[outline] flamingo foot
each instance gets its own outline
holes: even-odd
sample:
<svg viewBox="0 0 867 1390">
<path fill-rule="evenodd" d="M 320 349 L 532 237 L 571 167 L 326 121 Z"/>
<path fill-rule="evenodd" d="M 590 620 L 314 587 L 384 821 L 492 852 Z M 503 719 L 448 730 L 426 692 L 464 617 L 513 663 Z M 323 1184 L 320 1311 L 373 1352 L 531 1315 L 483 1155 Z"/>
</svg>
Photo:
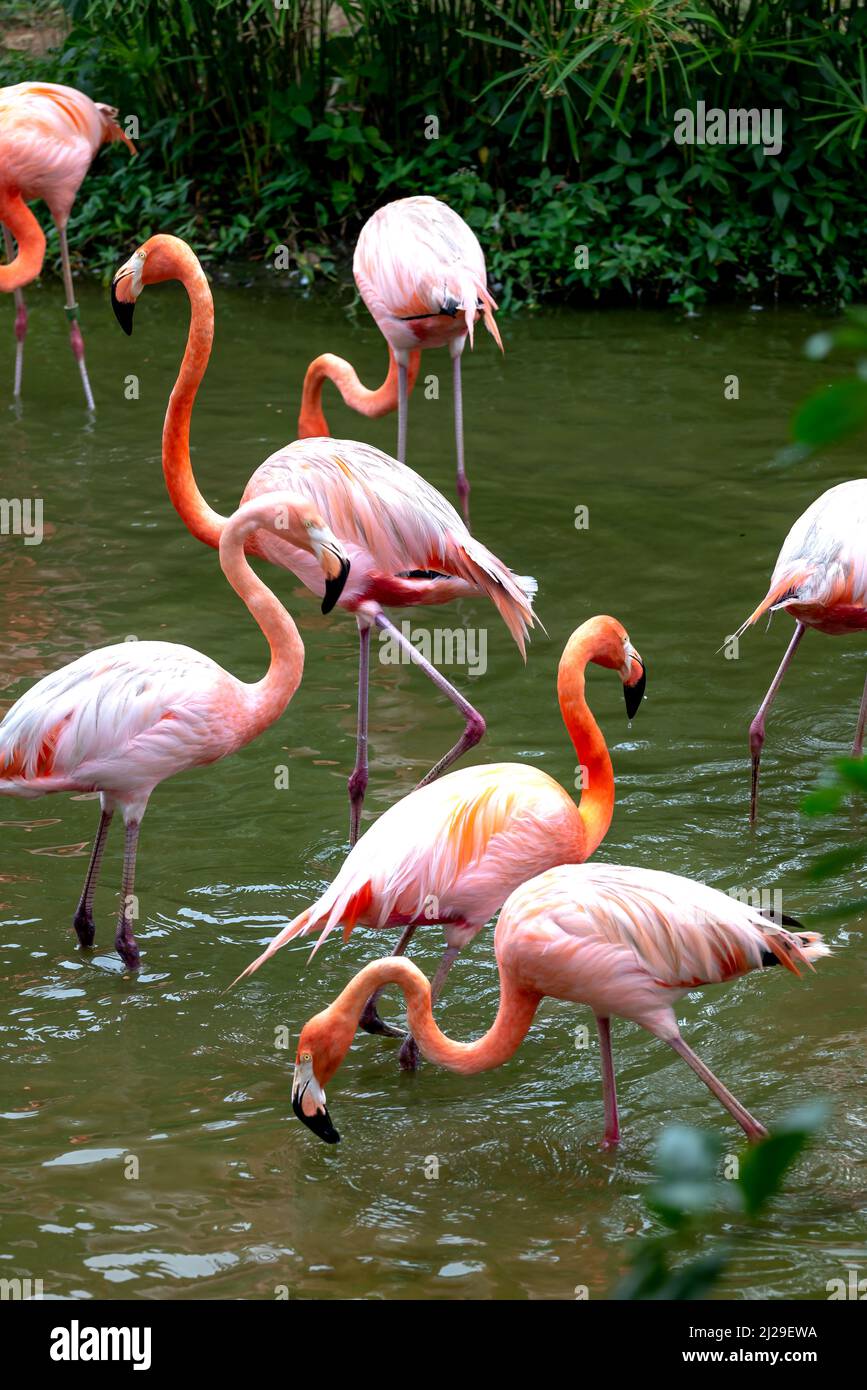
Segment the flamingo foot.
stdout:
<svg viewBox="0 0 867 1390">
<path fill-rule="evenodd" d="M 115 942 L 116 949 L 128 970 L 135 973 L 140 967 L 141 961 L 140 951 L 134 936 L 130 934 L 126 936 L 118 935 Z"/>
<path fill-rule="evenodd" d="M 417 1071 L 420 1063 L 420 1054 L 418 1046 L 414 1038 L 408 1034 L 405 1038 L 398 1055 L 399 1066 L 402 1071 L 413 1072 Z"/>
<path fill-rule="evenodd" d="M 749 738 L 751 758 L 751 787 L 749 820 L 751 825 L 755 825 L 757 817 L 759 770 L 762 750 L 765 739 L 764 719 L 757 717 L 750 726 Z"/>
<path fill-rule="evenodd" d="M 80 944 L 83 948 L 89 948 L 93 946 L 95 935 L 95 922 L 92 913 L 79 909 L 73 919 L 73 925 Z"/>
<path fill-rule="evenodd" d="M 370 1034 L 394 1038 L 404 1039 L 408 1036 L 404 1030 L 397 1028 L 383 1020 L 376 1009 L 376 996 L 372 995 L 367 1001 L 359 1021 L 359 1027 L 364 1031 Z"/>
</svg>

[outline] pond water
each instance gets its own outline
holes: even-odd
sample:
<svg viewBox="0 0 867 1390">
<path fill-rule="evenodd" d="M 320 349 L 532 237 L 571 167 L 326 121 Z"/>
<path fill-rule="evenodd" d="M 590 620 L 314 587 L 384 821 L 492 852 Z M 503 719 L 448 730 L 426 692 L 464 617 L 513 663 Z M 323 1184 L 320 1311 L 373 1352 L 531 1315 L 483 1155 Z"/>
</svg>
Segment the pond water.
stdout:
<svg viewBox="0 0 867 1390">
<path fill-rule="evenodd" d="M 275 1048 L 275 1029 L 296 1031 L 393 938 L 358 929 L 345 946 L 337 932 L 309 967 L 307 942 L 286 950 L 243 987 L 223 992 L 264 941 L 329 882 L 348 850 L 345 781 L 354 760 L 356 626 L 345 613 L 326 617 L 290 574 L 266 574 L 297 619 L 308 651 L 303 684 L 283 720 L 236 758 L 163 784 L 150 802 L 139 857 L 141 977 L 123 978 L 112 944 L 121 837 L 114 831 L 97 899 L 99 952 L 82 958 L 70 926 L 99 809 L 85 797 L 0 802 L 1 1276 L 42 1278 L 47 1297 L 573 1298 L 576 1285 L 604 1298 L 625 1268 L 632 1239 L 654 1229 L 643 1202 L 661 1127 L 674 1120 L 716 1130 L 737 1153 L 741 1137 L 695 1076 L 664 1045 L 623 1021 L 613 1025 L 624 1134 L 619 1153 L 603 1152 L 598 1052 L 574 1045 L 587 1012 L 546 1000 L 519 1055 L 498 1071 L 466 1080 L 425 1064 L 415 1077 L 398 1074 L 395 1043 L 360 1034 L 328 1094 L 344 1142 L 324 1147 L 290 1115 L 291 1053 Z M 487 671 L 449 670 L 486 716 L 489 730 L 474 759 L 532 761 L 571 788 L 575 761 L 555 704 L 555 666 L 570 630 L 596 611 L 620 617 L 648 664 L 648 699 L 629 728 L 618 679 L 594 667 L 587 692 L 614 755 L 618 802 L 600 860 L 668 869 L 722 886 L 782 892 L 784 909 L 807 920 L 853 895 L 852 877 L 816 883 L 806 872 L 815 856 L 864 832 L 855 814 L 805 820 L 798 807 L 830 757 L 850 747 L 864 676 L 864 644 L 808 633 L 768 724 L 759 829 L 748 831 L 747 729 L 791 634 L 786 616 L 744 638 L 736 661 L 717 649 L 759 599 L 788 526 L 823 489 L 863 471 L 861 442 L 795 470 L 770 469 L 793 407 L 821 372 L 799 350 L 820 316 L 765 307 L 713 310 L 693 318 L 653 312 L 554 312 L 503 322 L 504 358 L 482 331 L 463 372 L 474 530 L 517 571 L 538 576 L 543 623 L 525 669 L 505 629 L 482 599 L 441 610 L 440 624 L 486 631 Z M 150 288 L 138 308 L 133 339 L 121 336 L 102 288 L 82 288 L 82 319 L 99 415 L 86 422 L 56 282 L 31 291 L 23 412 L 0 412 L 1 493 L 44 498 L 44 544 L 0 537 L 0 709 L 39 676 L 90 648 L 136 635 L 193 644 L 247 680 L 261 675 L 268 655 L 260 633 L 223 580 L 215 556 L 187 534 L 166 498 L 159 461 L 161 423 L 187 330 L 187 303 L 179 286 Z M 821 923 L 837 952 L 801 982 L 780 969 L 686 998 L 678 1010 L 685 1038 L 752 1111 L 767 1122 L 817 1095 L 833 1101 L 826 1132 L 796 1168 L 765 1232 L 739 1240 L 721 1292 L 727 1297 L 825 1297 L 825 1283 L 863 1260 L 866 1122 L 863 1100 L 867 959 L 859 921 Z M 305 302 L 265 287 L 230 285 L 216 278 L 217 347 L 193 417 L 194 464 L 208 500 L 229 512 L 257 463 L 293 436 L 304 365 L 325 349 L 349 356 L 369 385 L 382 379 L 385 347 L 372 323 L 334 295 Z M 404 794 L 457 736 L 456 713 L 411 668 L 373 662 L 369 818 Z M 495 1017 L 498 983 L 489 928 L 457 963 L 438 1016 L 456 1038 L 477 1036 Z M 422 367 L 442 380 L 440 400 L 411 400 L 408 462 L 453 498 L 449 358 L 436 352 Z M 396 420 L 363 421 L 328 396 L 332 432 L 394 448 Z M 11 299 L 5 299 L 0 354 L 3 399 L 8 405 L 13 351 Z M 442 945 L 438 928 L 416 934 L 414 958 L 432 973 Z M 727 375 L 739 377 L 739 400 L 724 399 Z M 128 374 L 140 377 L 139 400 L 125 399 Z M 275 787 L 275 767 L 290 766 L 289 789 Z"/>
</svg>

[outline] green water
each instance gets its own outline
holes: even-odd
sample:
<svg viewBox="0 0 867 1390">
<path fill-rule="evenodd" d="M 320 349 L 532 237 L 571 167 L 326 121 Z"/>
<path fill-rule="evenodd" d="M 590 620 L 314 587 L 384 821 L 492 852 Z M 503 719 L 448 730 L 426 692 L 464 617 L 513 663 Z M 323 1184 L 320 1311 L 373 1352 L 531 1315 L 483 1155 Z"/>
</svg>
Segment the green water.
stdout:
<svg viewBox="0 0 867 1390">
<path fill-rule="evenodd" d="M 496 1072 L 465 1080 L 427 1065 L 413 1078 L 398 1074 L 395 1043 L 360 1035 L 328 1094 L 344 1142 L 328 1149 L 291 1117 L 291 1054 L 275 1048 L 275 1029 L 297 1029 L 393 938 L 359 929 L 345 946 L 336 933 L 309 968 L 306 944 L 283 952 L 249 984 L 223 991 L 275 930 L 328 883 L 347 853 L 345 780 L 354 759 L 355 623 L 340 612 L 327 618 L 288 573 L 268 575 L 297 618 L 308 651 L 304 682 L 282 722 L 234 759 L 163 784 L 144 821 L 139 864 L 141 977 L 122 979 L 112 945 L 120 840 L 111 840 L 97 903 L 99 953 L 83 959 L 70 927 L 99 808 L 86 797 L 0 802 L 0 1021 L 3 1061 L 0 1276 L 43 1278 L 46 1296 L 248 1297 L 572 1298 L 576 1284 L 603 1298 L 624 1267 L 630 1238 L 652 1229 L 642 1199 L 660 1129 L 671 1120 L 711 1127 L 737 1152 L 739 1133 L 690 1071 L 660 1043 L 629 1024 L 613 1025 L 625 1140 L 617 1154 L 598 1151 L 602 1120 L 598 1054 L 574 1046 L 583 1011 L 547 1000 L 517 1058 Z M 768 727 L 759 831 L 747 831 L 747 728 L 791 633 L 787 617 L 745 638 L 737 661 L 716 650 L 759 598 L 788 525 L 822 489 L 863 471 L 859 443 L 793 472 L 768 471 L 792 407 L 818 376 L 799 348 L 820 320 L 809 314 L 737 309 L 686 319 L 648 312 L 554 313 L 503 324 L 504 360 L 484 333 L 465 367 L 468 462 L 476 533 L 518 571 L 538 576 L 544 625 L 524 668 L 502 625 L 482 599 L 442 611 L 441 624 L 487 630 L 487 673 L 450 670 L 489 721 L 477 760 L 526 759 L 571 787 L 575 760 L 558 715 L 553 676 L 571 629 L 596 611 L 619 616 L 648 664 L 648 699 L 629 729 L 617 677 L 594 669 L 587 690 L 613 753 L 619 802 L 599 859 L 673 870 L 727 888 L 782 889 L 784 910 L 806 918 L 862 885 L 808 880 L 810 859 L 864 831 L 855 816 L 805 822 L 798 805 L 827 760 L 850 745 L 865 671 L 859 641 L 807 635 Z M 82 290 L 83 323 L 99 417 L 86 423 L 56 283 L 32 292 L 23 414 L 0 413 L 2 494 L 44 498 L 45 543 L 0 537 L 0 701 L 5 707 L 37 677 L 90 648 L 136 635 L 194 644 L 246 680 L 259 677 L 267 659 L 262 637 L 221 576 L 216 557 L 188 535 L 166 499 L 159 461 L 161 422 L 187 328 L 186 300 L 178 286 L 150 288 L 137 308 L 135 337 L 123 339 L 102 290 Z M 838 952 L 803 982 L 779 970 L 684 999 L 678 1014 L 687 1040 L 755 1114 L 769 1122 L 800 1101 L 823 1094 L 834 1102 L 827 1132 L 796 1169 L 766 1233 L 739 1243 L 722 1291 L 729 1297 L 825 1297 L 825 1282 L 864 1260 L 865 1134 L 863 1086 L 867 960 L 859 922 L 828 927 Z M 209 501 L 228 512 L 257 463 L 292 437 L 305 362 L 323 349 L 347 354 L 370 385 L 382 377 L 384 347 L 373 325 L 328 299 L 312 303 L 216 281 L 217 348 L 194 414 L 194 462 Z M 457 736 L 456 713 L 412 669 L 373 664 L 369 817 L 404 794 Z M 476 1036 L 494 1017 L 498 989 L 490 929 L 455 966 L 439 1017 L 454 1037 Z M 410 410 L 409 462 L 451 497 L 454 492 L 448 356 L 425 358 L 444 385 L 439 402 L 417 393 Z M 396 420 L 362 421 L 329 399 L 331 430 L 393 448 Z M 12 362 L 12 304 L 4 301 L 0 381 L 8 404 Z M 415 959 L 432 972 L 442 944 L 438 928 L 416 935 Z M 724 376 L 739 375 L 740 400 L 724 400 Z M 124 399 L 127 374 L 140 377 L 140 399 Z M 275 767 L 290 766 L 289 789 L 275 789 Z M 589 507 L 589 528 L 575 529 L 578 506 Z"/>
</svg>

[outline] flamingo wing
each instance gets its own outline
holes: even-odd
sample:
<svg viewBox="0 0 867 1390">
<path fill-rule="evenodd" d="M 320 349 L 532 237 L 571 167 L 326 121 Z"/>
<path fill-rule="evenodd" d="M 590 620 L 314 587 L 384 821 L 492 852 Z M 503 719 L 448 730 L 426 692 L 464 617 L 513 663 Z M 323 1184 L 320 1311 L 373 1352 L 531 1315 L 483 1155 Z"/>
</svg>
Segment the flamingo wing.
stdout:
<svg viewBox="0 0 867 1390">
<path fill-rule="evenodd" d="M 142 736 L 152 734 L 146 773 L 159 772 L 154 781 L 178 768 L 178 740 L 186 745 L 180 765 L 190 765 L 190 754 L 210 746 L 212 728 L 207 716 L 211 692 L 228 678 L 219 666 L 190 648 L 159 642 L 130 642 L 95 650 L 40 680 L 11 707 L 0 725 L 0 790 L 25 792 L 60 789 L 60 783 L 109 775 L 109 768 L 125 781 L 136 781 L 137 769 L 123 762 L 134 751 L 140 753 Z"/>
<path fill-rule="evenodd" d="M 783 544 L 770 581 L 768 592 L 760 605 L 738 630 L 739 636 L 766 611 L 787 608 L 797 616 L 797 604 L 827 609 L 843 606 L 867 607 L 867 479 L 856 479 L 831 488 L 816 499 L 791 528 Z"/>
<path fill-rule="evenodd" d="M 447 314 L 463 313 L 471 345 L 476 311 L 480 308 L 489 331 L 502 350 L 502 344 L 494 316 L 497 305 L 488 291 L 484 258 L 480 244 L 469 226 L 447 205 L 429 195 L 397 200 L 378 210 L 363 227 L 355 251 L 353 271 L 362 298 L 381 329 L 386 332 L 389 322 Z"/>
<path fill-rule="evenodd" d="M 53 215 L 63 222 L 68 217 L 76 192 L 101 144 L 121 139 L 135 152 L 135 147 L 116 122 L 114 109 L 94 102 L 82 92 L 62 84 L 26 82 L 0 89 L 0 167 L 3 183 L 18 189 L 26 200 L 43 197 L 48 203 Z"/>
<path fill-rule="evenodd" d="M 321 898 L 287 925 L 239 978 L 253 973 L 288 941 L 320 929 L 316 951 L 336 926 L 343 924 L 346 937 L 357 923 L 373 928 L 427 921 L 434 923 L 467 922 L 478 928 L 499 907 L 515 883 L 550 863 L 560 845 L 565 856 L 573 847 L 578 817 L 572 798 L 554 781 L 538 769 L 518 764 L 495 764 L 462 769 L 416 790 L 389 808 L 362 836 Z"/>
<path fill-rule="evenodd" d="M 452 505 L 418 473 L 371 446 L 354 441 L 321 438 L 296 441 L 268 458 L 252 477 L 244 498 L 263 491 L 296 490 L 312 501 L 332 530 L 346 542 L 361 547 L 371 557 L 376 569 L 387 576 L 415 571 L 436 571 L 465 580 L 493 601 L 522 653 L 535 617 L 531 604 L 536 582 L 518 576 L 472 536 Z"/>
<path fill-rule="evenodd" d="M 828 953 L 816 934 L 779 926 L 750 905 L 703 884 L 667 872 L 594 864 L 560 866 L 521 886 L 507 901 L 497 926 L 496 949 L 528 983 L 558 997 L 584 999 L 600 992 L 605 981 L 615 992 L 620 975 L 621 1005 L 611 1010 L 634 1018 L 649 986 L 681 991 L 712 983 L 719 983 L 778 960 L 797 975 L 799 966 Z"/>
</svg>

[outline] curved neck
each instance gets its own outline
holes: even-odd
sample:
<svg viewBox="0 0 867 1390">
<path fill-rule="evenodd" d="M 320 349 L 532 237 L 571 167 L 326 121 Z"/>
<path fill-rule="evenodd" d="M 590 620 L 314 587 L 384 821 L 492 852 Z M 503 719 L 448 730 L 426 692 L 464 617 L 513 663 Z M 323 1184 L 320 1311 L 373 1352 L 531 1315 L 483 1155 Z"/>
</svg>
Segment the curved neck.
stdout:
<svg viewBox="0 0 867 1390">
<path fill-rule="evenodd" d="M 587 703 L 585 696 L 585 671 L 588 661 L 593 659 L 593 637 L 571 639 L 561 659 L 558 674 L 558 697 L 562 716 L 576 753 L 581 775 L 582 792 L 578 809 L 584 833 L 583 856 L 589 858 L 604 838 L 611 823 L 615 799 L 613 768 L 604 737 Z"/>
<path fill-rule="evenodd" d="M 349 362 L 332 354 L 323 354 L 310 363 L 305 376 L 298 425 L 299 438 L 328 436 L 330 432 L 322 407 L 322 392 L 325 381 L 330 380 L 338 389 L 346 405 L 369 418 L 378 418 L 396 409 L 398 405 L 399 387 L 398 365 L 393 352 L 389 346 L 389 366 L 387 375 L 382 385 L 374 391 L 366 388 Z M 421 355 L 419 350 L 412 350 L 409 355 L 407 394 L 411 393 L 418 373 Z"/>
<path fill-rule="evenodd" d="M 191 304 L 191 320 L 186 348 L 179 374 L 171 395 L 164 423 L 162 443 L 163 470 L 171 501 L 187 527 L 199 540 L 213 547 L 218 545 L 227 520 L 211 508 L 200 493 L 192 469 L 189 448 L 191 415 L 198 388 L 204 375 L 210 355 L 214 331 L 213 301 L 207 280 L 195 257 L 189 252 L 189 258 L 178 256 L 177 277 L 186 288 Z"/>
<path fill-rule="evenodd" d="M 250 523 L 236 524 L 234 520 L 226 524 L 220 544 L 220 563 L 227 580 L 245 604 L 269 643 L 271 659 L 268 671 L 263 679 L 246 687 L 250 695 L 254 726 L 245 732 L 251 739 L 279 718 L 294 695 L 302 678 L 304 663 L 304 646 L 294 620 L 272 592 L 253 571 L 244 553 L 245 540 L 253 528 Z"/>
<path fill-rule="evenodd" d="M 500 1002 L 494 1023 L 482 1037 L 471 1043 L 454 1042 L 440 1030 L 432 1015 L 430 983 L 416 965 L 402 957 L 389 957 L 365 966 L 331 1006 L 356 1025 L 368 998 L 379 986 L 394 983 L 400 987 L 406 999 L 409 1027 L 423 1055 L 432 1062 L 455 1072 L 472 1074 L 497 1067 L 513 1056 L 528 1032 L 542 996 L 535 992 L 522 989 L 512 982 L 500 966 Z"/>
<path fill-rule="evenodd" d="M 46 242 L 39 222 L 17 192 L 11 195 L 0 190 L 0 221 L 9 231 L 17 243 L 17 253 L 13 260 L 4 265 L 0 265 L 0 291 L 13 291 L 26 285 L 36 278 L 43 265 Z"/>
</svg>

